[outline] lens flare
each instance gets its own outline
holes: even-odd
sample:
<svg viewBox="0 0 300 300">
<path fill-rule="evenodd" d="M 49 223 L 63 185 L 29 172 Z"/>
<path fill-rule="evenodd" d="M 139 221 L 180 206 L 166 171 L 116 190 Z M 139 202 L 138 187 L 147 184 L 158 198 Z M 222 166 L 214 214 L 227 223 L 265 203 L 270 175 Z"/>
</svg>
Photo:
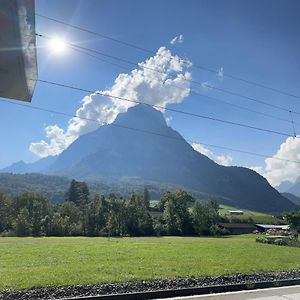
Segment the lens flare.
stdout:
<svg viewBox="0 0 300 300">
<path fill-rule="evenodd" d="M 67 45 L 66 43 L 63 39 L 59 38 L 52 38 L 49 42 L 49 46 L 52 50 L 54 52 L 58 54 L 63 54 L 66 50 L 67 49 Z"/>
</svg>

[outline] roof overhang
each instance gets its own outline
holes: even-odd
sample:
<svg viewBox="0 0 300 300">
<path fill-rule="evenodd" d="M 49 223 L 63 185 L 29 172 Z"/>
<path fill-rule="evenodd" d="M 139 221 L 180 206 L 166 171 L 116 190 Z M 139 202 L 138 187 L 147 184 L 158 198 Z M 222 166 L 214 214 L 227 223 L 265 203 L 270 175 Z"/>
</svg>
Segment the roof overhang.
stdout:
<svg viewBox="0 0 300 300">
<path fill-rule="evenodd" d="M 30 102 L 31 101 L 37 78 L 36 40 L 35 33 L 35 11 L 34 0 L 1 0 L 0 3 L 0 97 L 8 98 Z"/>
</svg>

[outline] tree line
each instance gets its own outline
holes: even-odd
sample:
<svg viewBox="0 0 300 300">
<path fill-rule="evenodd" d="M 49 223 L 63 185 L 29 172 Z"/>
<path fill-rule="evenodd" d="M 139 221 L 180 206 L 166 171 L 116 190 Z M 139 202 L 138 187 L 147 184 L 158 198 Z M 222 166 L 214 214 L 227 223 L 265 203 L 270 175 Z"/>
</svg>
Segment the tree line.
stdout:
<svg viewBox="0 0 300 300">
<path fill-rule="evenodd" d="M 38 193 L 26 192 L 13 197 L 0 193 L 0 235 L 5 236 L 77 236 L 81 235 L 90 236 L 140 236 L 163 235 L 208 235 L 221 233 L 217 225 L 220 219 L 218 211 L 218 205 L 214 200 L 206 203 L 196 201 L 184 190 L 164 193 L 157 206 L 151 208 L 149 191 L 145 187 L 143 195 L 133 193 L 129 198 L 116 197 L 113 193 L 106 196 L 98 194 L 90 195 L 87 183 L 72 180 L 63 203 L 59 204 L 52 203 L 45 197 Z"/>
</svg>

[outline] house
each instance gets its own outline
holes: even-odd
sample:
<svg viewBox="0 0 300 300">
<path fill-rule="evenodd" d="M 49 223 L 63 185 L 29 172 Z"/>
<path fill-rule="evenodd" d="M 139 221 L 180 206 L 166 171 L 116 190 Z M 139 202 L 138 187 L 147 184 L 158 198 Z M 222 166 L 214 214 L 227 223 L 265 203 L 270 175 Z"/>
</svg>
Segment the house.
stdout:
<svg viewBox="0 0 300 300">
<path fill-rule="evenodd" d="M 218 225 L 220 229 L 225 230 L 226 230 L 231 234 L 243 234 L 252 233 L 256 228 L 254 224 L 242 223 L 219 223 Z"/>
</svg>

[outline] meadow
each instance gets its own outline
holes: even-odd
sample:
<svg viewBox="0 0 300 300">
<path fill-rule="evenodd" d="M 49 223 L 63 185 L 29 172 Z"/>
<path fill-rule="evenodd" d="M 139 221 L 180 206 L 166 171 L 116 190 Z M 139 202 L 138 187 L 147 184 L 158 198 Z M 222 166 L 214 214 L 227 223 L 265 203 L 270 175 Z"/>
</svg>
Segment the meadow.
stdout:
<svg viewBox="0 0 300 300">
<path fill-rule="evenodd" d="M 276 271 L 300 268 L 300 249 L 256 243 L 254 235 L 243 235 L 218 238 L 190 237 L 173 237 L 109 238 L 67 237 L 22 238 L 6 237 L 0 238 L 0 290 L 7 289 L 20 289 L 36 287 L 44 287 L 102 283 L 124 281 L 201 276 L 241 273 L 250 273 L 262 271 Z"/>
<path fill-rule="evenodd" d="M 231 218 L 237 219 L 241 221 L 248 221 L 250 217 L 252 219 L 254 223 L 271 224 L 285 224 L 284 221 L 274 217 L 271 215 L 259 212 L 249 210 L 245 209 L 241 209 L 229 206 L 224 205 L 220 205 L 219 214 L 222 216 L 226 216 L 230 219 Z M 240 215 L 228 216 L 228 211 L 231 210 L 242 210 L 244 215 Z"/>
</svg>

